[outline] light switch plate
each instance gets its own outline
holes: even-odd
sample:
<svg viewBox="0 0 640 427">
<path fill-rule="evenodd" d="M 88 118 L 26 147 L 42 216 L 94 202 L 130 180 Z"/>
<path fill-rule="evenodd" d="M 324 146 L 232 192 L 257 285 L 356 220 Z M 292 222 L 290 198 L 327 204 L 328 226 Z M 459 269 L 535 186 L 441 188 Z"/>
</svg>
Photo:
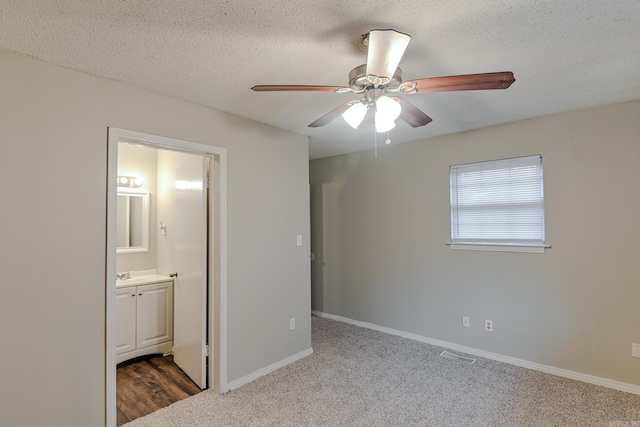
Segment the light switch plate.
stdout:
<svg viewBox="0 0 640 427">
<path fill-rule="evenodd" d="M 297 235 L 297 246 L 302 246 L 302 235 Z"/>
</svg>

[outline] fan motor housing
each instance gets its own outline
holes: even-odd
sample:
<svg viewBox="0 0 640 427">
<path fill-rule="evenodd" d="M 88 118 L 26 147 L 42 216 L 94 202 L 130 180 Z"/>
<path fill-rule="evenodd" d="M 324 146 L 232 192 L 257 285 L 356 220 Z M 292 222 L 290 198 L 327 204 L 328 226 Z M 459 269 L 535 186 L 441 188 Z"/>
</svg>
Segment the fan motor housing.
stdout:
<svg viewBox="0 0 640 427">
<path fill-rule="evenodd" d="M 349 74 L 349 86 L 355 91 L 359 92 L 364 90 L 373 85 L 366 77 L 366 71 L 367 65 L 363 64 L 353 69 Z M 402 70 L 398 67 L 395 72 L 389 83 L 385 84 L 384 86 L 390 89 L 397 89 L 402 82 Z"/>
</svg>

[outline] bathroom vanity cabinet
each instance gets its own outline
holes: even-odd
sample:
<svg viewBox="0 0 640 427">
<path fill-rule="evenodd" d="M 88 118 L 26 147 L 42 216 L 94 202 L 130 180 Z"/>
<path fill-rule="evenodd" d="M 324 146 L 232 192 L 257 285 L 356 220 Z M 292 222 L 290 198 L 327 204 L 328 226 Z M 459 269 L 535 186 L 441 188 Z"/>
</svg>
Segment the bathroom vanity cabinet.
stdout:
<svg viewBox="0 0 640 427">
<path fill-rule="evenodd" d="M 149 354 L 161 353 L 166 354 L 171 352 L 173 341 L 173 283 L 171 279 L 160 276 L 154 276 L 150 278 L 136 278 L 129 280 L 117 281 L 116 290 L 116 363 L 120 363 L 129 359 Z"/>
</svg>

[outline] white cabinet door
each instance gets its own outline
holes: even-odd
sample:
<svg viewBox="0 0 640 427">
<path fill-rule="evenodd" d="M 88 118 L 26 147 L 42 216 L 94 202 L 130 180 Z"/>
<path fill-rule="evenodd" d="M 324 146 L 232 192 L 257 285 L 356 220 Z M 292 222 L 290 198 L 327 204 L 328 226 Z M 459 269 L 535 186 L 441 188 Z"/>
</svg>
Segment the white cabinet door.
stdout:
<svg viewBox="0 0 640 427">
<path fill-rule="evenodd" d="M 135 350 L 136 346 L 136 287 L 123 288 L 116 289 L 116 354 L 120 354 Z"/>
<path fill-rule="evenodd" d="M 137 286 L 137 349 L 169 341 L 173 338 L 173 291 L 171 282 L 163 282 L 154 284 Z"/>
</svg>

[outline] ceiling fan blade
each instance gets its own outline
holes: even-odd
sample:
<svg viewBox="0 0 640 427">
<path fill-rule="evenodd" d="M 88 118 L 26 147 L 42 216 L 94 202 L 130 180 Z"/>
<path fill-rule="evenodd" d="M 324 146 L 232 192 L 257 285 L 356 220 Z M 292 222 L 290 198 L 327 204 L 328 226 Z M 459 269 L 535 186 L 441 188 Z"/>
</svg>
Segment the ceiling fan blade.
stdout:
<svg viewBox="0 0 640 427">
<path fill-rule="evenodd" d="M 352 89 L 348 87 L 338 86 L 327 86 L 305 85 L 257 85 L 251 88 L 254 91 L 260 92 L 269 91 L 306 91 L 329 92 L 339 92 L 343 93 L 352 91 Z"/>
<path fill-rule="evenodd" d="M 312 128 L 324 126 L 337 118 L 353 104 L 353 101 L 350 101 L 340 105 L 329 112 L 312 123 L 307 126 Z"/>
<path fill-rule="evenodd" d="M 431 122 L 432 118 L 427 115 L 411 103 L 402 98 L 395 98 L 400 104 L 402 108 L 401 115 L 398 117 L 413 127 L 418 127 L 423 126 Z"/>
<path fill-rule="evenodd" d="M 390 29 L 388 30 L 371 30 L 368 36 L 368 54 L 366 72 L 367 76 L 371 75 L 380 78 L 387 78 L 387 82 L 392 79 L 403 55 L 411 38 L 409 35 L 405 34 Z"/>
<path fill-rule="evenodd" d="M 449 76 L 429 78 L 407 81 L 402 84 L 416 83 L 415 89 L 419 93 L 455 91 L 477 90 L 498 89 L 507 89 L 515 80 L 513 73 L 509 71 L 499 72 L 476 74 Z"/>
</svg>

